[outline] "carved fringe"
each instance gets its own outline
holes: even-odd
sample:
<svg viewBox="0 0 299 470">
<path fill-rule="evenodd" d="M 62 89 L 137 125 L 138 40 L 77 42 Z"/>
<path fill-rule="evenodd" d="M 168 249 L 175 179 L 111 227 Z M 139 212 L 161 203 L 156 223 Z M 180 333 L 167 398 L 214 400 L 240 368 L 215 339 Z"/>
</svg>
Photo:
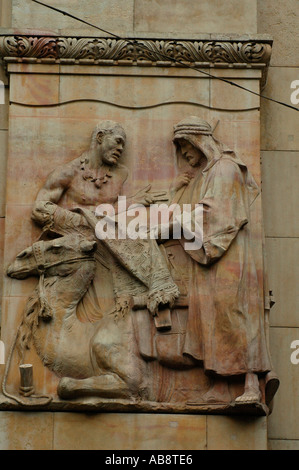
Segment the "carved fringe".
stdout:
<svg viewBox="0 0 299 470">
<path fill-rule="evenodd" d="M 154 316 L 158 314 L 158 309 L 160 305 L 165 305 L 169 304 L 170 309 L 174 305 L 175 301 L 179 296 L 179 291 L 176 285 L 172 284 L 168 284 L 170 285 L 163 287 L 163 289 L 149 293 L 147 303 L 147 307 L 151 314 Z"/>
<path fill-rule="evenodd" d="M 30 349 L 30 343 L 33 337 L 34 332 L 38 324 L 39 311 L 40 303 L 37 295 L 37 291 L 35 290 L 34 294 L 29 298 L 23 315 L 23 320 L 19 332 L 17 343 L 17 347 L 19 355 L 23 359 L 26 350 Z"/>
</svg>

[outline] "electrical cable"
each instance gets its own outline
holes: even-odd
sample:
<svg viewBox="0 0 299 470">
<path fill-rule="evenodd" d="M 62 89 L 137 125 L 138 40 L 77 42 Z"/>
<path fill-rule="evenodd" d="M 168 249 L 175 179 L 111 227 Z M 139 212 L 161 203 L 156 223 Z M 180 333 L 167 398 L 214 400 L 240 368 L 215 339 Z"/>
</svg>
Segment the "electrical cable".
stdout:
<svg viewBox="0 0 299 470">
<path fill-rule="evenodd" d="M 299 111 L 299 109 L 287 103 L 280 101 L 274 99 L 256 92 L 224 78 L 215 76 L 209 73 L 198 68 L 187 64 L 183 61 L 171 57 L 161 52 L 156 53 L 168 61 L 174 62 L 208 76 L 211 78 L 216 79 L 237 87 L 243 90 L 260 97 L 260 98 L 268 100 L 287 107 L 297 111 Z M 151 52 L 149 48 L 144 45 L 139 43 L 138 40 L 133 40 L 128 38 L 124 38 L 116 34 L 102 28 L 87 21 L 73 15 L 68 12 L 61 10 L 57 8 L 43 3 L 38 0 L 31 0 L 34 2 L 69 17 L 96 29 L 117 39 L 126 41 L 129 45 L 137 46 L 141 49 Z"/>
</svg>

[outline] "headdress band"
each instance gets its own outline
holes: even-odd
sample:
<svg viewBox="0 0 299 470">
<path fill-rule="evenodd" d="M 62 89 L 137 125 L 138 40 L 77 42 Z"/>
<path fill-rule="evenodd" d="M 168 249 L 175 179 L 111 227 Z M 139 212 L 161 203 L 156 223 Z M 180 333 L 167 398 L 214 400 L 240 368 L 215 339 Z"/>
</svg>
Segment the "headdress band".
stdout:
<svg viewBox="0 0 299 470">
<path fill-rule="evenodd" d="M 176 138 L 178 134 L 193 134 L 212 135 L 213 133 L 211 126 L 205 121 L 204 121 L 200 119 L 196 119 L 192 118 L 194 119 L 186 120 L 182 121 L 176 125 L 174 127 L 174 134 Z"/>
</svg>

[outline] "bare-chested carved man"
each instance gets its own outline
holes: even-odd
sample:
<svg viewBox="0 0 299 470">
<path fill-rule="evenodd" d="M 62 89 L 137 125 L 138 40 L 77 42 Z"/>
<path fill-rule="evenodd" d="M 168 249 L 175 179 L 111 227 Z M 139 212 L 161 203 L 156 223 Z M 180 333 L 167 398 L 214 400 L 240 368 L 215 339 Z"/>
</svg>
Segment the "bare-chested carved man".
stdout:
<svg viewBox="0 0 299 470">
<path fill-rule="evenodd" d="M 79 157 L 56 168 L 49 176 L 46 182 L 37 195 L 31 218 L 46 230 L 50 228 L 62 235 L 74 231 L 90 237 L 90 229 L 95 227 L 96 219 L 94 213 L 97 206 L 101 204 L 116 204 L 118 197 L 122 192 L 123 186 L 128 176 L 128 169 L 119 162 L 123 152 L 126 140 L 126 135 L 122 125 L 109 120 L 98 123 L 92 134 L 90 148 Z M 118 260 L 126 256 L 124 263 L 127 269 L 129 263 L 136 277 L 136 266 L 143 265 L 133 258 L 138 253 L 137 246 L 133 241 L 125 241 L 117 240 L 116 244 L 112 241 L 106 240 L 105 245 L 98 243 L 97 257 L 100 264 L 107 253 L 107 244 L 109 244 L 108 252 L 113 252 Z M 127 204 L 138 203 L 146 206 L 152 203 L 167 199 L 165 191 L 150 191 L 151 187 L 149 185 L 132 196 L 127 198 Z M 98 301 L 102 288 L 95 278 L 94 283 L 95 292 L 89 306 L 86 310 L 93 313 L 86 316 L 90 319 L 90 315 L 97 317 L 97 312 L 101 310 Z M 176 296 L 176 288 L 166 267 L 160 268 L 160 274 L 165 273 L 165 280 L 164 284 L 169 293 L 165 298 L 172 299 Z M 152 240 L 144 243 L 148 249 L 154 250 L 157 256 L 162 259 L 160 252 L 155 245 L 156 241 Z M 79 222 L 78 212 L 84 215 Z M 152 260 L 151 265 L 153 270 L 154 257 L 150 255 Z M 140 251 L 140 255 L 145 253 L 145 248 Z M 68 210 L 59 209 L 58 204 Z M 158 298 L 158 293 L 151 293 Z M 159 264 L 155 260 L 156 268 Z"/>
<path fill-rule="evenodd" d="M 43 209 L 45 202 L 60 203 L 67 208 L 82 207 L 93 210 L 100 204 L 104 203 L 115 204 L 119 195 L 128 176 L 128 168 L 119 162 L 124 149 L 126 141 L 126 135 L 122 126 L 116 122 L 107 120 L 98 123 L 92 134 L 90 148 L 77 158 L 56 168 L 49 176 L 46 182 L 38 194 L 32 215 L 33 219 L 40 224 L 44 223 L 47 216 Z M 158 192 L 149 192 L 150 186 L 140 191 L 134 197 L 134 202 L 141 203 L 147 205 L 154 202 L 164 195 Z M 132 197 L 127 200 L 133 202 Z"/>
</svg>

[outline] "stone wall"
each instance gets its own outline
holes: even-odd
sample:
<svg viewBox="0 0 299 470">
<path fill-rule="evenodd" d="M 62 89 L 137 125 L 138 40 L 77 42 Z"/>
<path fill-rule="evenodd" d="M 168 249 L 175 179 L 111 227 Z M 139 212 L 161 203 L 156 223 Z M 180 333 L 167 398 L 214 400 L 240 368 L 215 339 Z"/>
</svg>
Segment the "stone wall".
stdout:
<svg viewBox="0 0 299 470">
<path fill-rule="evenodd" d="M 299 388 L 299 365 L 291 364 L 290 357 L 292 350 L 290 346 L 292 341 L 299 339 L 298 267 L 299 245 L 298 201 L 299 153 L 298 112 L 267 101 L 262 101 L 261 116 L 262 123 L 261 148 L 263 175 L 263 192 L 264 214 L 270 286 L 273 291 L 276 303 L 271 312 L 270 330 L 271 348 L 274 366 L 281 380 L 280 388 L 274 400 L 274 411 L 269 420 L 269 443 L 271 449 L 299 449 L 299 430 L 298 426 L 299 412 L 298 398 Z M 258 33 L 269 33 L 274 39 L 273 50 L 267 85 L 264 91 L 265 95 L 290 104 L 291 82 L 299 79 L 299 60 L 298 56 L 299 42 L 298 28 L 299 24 L 297 0 L 258 0 Z"/>
<path fill-rule="evenodd" d="M 4 244 L 5 222 L 5 208 L 6 176 L 7 143 L 8 139 L 8 110 L 9 106 L 8 101 L 8 79 L 2 66 L 0 68 L 0 80 L 5 84 L 5 104 L 0 105 L 0 182 L 0 268 L 1 272 L 0 283 L 0 295 L 2 298 L 2 293 L 3 277 L 2 273 L 3 269 L 3 256 Z M 0 2 L 0 27 L 9 27 L 11 23 L 11 6 L 10 1 L 5 0 Z M 1 310 L 0 312 L 0 319 L 1 317 Z"/>
<path fill-rule="evenodd" d="M 21 449 L 26 450 L 126 450 L 174 450 L 178 451 L 205 450 L 265 450 L 267 446 L 266 418 L 242 417 L 235 418 L 223 416 L 169 415 L 165 414 L 87 413 L 17 412 L 0 412 L 0 449 L 11 450 Z"/>
<path fill-rule="evenodd" d="M 117 34 L 126 31 L 161 33 L 165 34 L 166 32 L 175 33 L 240 33 L 257 33 L 256 19 L 257 11 L 256 0 L 228 0 L 221 2 L 214 0 L 199 2 L 192 0 L 112 0 L 101 2 L 94 0 L 71 0 L 47 0 L 43 2 L 55 7 L 67 11 L 85 20 Z M 73 19 L 58 14 L 39 5 L 33 5 L 32 0 L 12 0 L 12 26 L 16 28 L 22 28 L 55 30 L 72 29 L 82 32 L 84 27 L 81 23 Z"/>
<path fill-rule="evenodd" d="M 271 312 L 271 348 L 275 369 L 281 380 L 280 388 L 275 399 L 274 410 L 268 421 L 269 449 L 299 449 L 299 435 L 297 421 L 299 417 L 298 392 L 299 367 L 290 363 L 291 342 L 299 338 L 298 301 L 296 290 L 298 271 L 296 260 L 299 249 L 299 230 L 296 210 L 299 148 L 298 135 L 298 118 L 295 112 L 272 102 L 263 101 L 261 110 L 262 138 L 263 195 L 270 287 L 273 291 L 276 303 Z M 108 2 L 86 1 L 73 0 L 71 11 L 67 0 L 43 0 L 47 3 L 70 12 L 120 35 L 126 31 L 157 33 L 195 34 L 202 33 L 268 33 L 274 38 L 274 45 L 268 82 L 263 94 L 290 103 L 290 82 L 299 78 L 298 67 L 298 18 L 295 14 L 298 0 L 240 0 L 198 2 L 194 0 L 113 0 Z M 105 448 L 108 428 L 109 448 L 121 448 L 115 431 L 119 424 L 130 426 L 132 434 L 123 437 L 123 448 L 166 449 L 246 449 L 266 449 L 266 418 L 248 419 L 210 416 L 168 417 L 157 422 L 157 417 L 149 417 L 153 422 L 145 429 L 142 420 L 133 419 L 132 415 L 80 415 L 69 413 L 25 413 L 1 412 L 1 424 L 0 449 L 37 448 Z M 0 0 L 1 27 L 8 28 L 46 30 L 61 32 L 66 28 L 78 34 L 97 35 L 97 31 L 83 27 L 80 23 L 45 9 L 29 0 Z M 0 201 L 0 269 L 2 256 L 5 218 L 5 178 L 8 125 L 8 103 L 0 108 L 0 146 L 1 150 L 0 171 L 1 184 Z M 81 437 L 89 433 L 93 436 L 98 435 L 103 427 L 105 421 L 105 435 L 101 441 L 93 439 L 86 441 Z M 193 428 L 195 440 L 190 442 L 189 447 L 178 436 L 184 434 L 190 436 L 190 428 Z M 158 428 L 166 438 L 158 443 L 155 432 Z M 142 445 L 134 440 L 137 433 L 144 436 Z M 0 79 L 8 86 L 6 75 L 1 71 Z M 39 428 L 36 424 L 40 419 L 43 427 Z M 42 441 L 40 437 L 40 429 L 44 429 Z M 70 441 L 63 440 L 67 434 Z"/>
</svg>

